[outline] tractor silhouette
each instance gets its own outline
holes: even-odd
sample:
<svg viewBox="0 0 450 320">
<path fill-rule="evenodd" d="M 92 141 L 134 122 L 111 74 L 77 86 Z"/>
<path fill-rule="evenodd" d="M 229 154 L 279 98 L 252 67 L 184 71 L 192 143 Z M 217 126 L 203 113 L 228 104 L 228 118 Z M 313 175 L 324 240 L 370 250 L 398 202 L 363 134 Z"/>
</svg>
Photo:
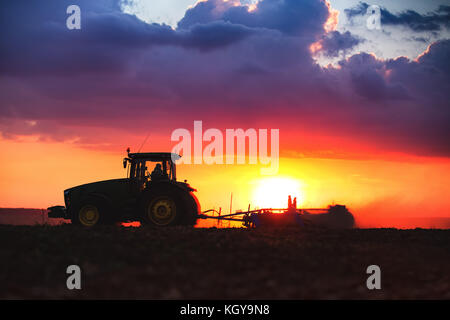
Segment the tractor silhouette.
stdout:
<svg viewBox="0 0 450 320">
<path fill-rule="evenodd" d="M 132 153 L 128 151 L 128 155 L 123 161 L 123 166 L 128 169 L 127 178 L 101 181 L 86 184 L 70 188 L 64 191 L 65 206 L 54 206 L 49 208 L 48 218 L 61 218 L 70 219 L 74 225 L 82 225 L 88 227 L 107 224 L 113 224 L 118 222 L 139 221 L 143 224 L 158 226 L 181 225 L 195 225 L 197 218 L 200 213 L 200 206 L 198 200 L 194 194 L 195 190 L 188 183 L 177 181 L 175 160 L 181 159 L 179 155 L 172 153 Z M 155 164 L 154 170 L 150 173 L 147 166 Z"/>
</svg>

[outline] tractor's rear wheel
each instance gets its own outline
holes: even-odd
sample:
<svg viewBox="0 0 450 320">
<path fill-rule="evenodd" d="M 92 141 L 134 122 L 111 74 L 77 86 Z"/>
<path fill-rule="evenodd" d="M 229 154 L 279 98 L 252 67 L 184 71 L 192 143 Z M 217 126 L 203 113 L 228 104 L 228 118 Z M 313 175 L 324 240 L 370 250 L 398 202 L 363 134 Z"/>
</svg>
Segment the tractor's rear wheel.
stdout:
<svg viewBox="0 0 450 320">
<path fill-rule="evenodd" d="M 142 214 L 141 223 L 156 226 L 191 225 L 195 225 L 197 217 L 196 207 L 195 209 L 188 200 L 189 194 L 181 190 L 173 188 L 165 188 L 161 190 L 150 192 L 146 195 L 144 197 L 142 204 Z"/>
<path fill-rule="evenodd" d="M 169 225 L 175 221 L 177 217 L 177 206 L 174 200 L 167 196 L 157 196 L 152 199 L 147 207 L 147 213 L 146 211 L 148 221 L 155 225 L 160 226 L 164 226 Z"/>
</svg>

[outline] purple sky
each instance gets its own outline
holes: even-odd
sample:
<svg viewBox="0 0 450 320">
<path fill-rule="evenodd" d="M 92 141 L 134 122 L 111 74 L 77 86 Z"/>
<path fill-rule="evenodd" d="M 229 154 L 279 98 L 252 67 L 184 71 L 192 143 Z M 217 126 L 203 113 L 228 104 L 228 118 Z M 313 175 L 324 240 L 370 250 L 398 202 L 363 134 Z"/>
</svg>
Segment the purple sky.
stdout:
<svg viewBox="0 0 450 320">
<path fill-rule="evenodd" d="M 325 2 L 318 0 L 262 0 L 253 12 L 233 1 L 212 0 L 201 2 L 186 12 L 175 28 L 159 24 L 149 24 L 133 15 L 122 13 L 120 2 L 111 0 L 89 1 L 7 1 L 2 1 L 0 21 L 1 32 L 0 71 L 0 133 L 3 138 L 10 139 L 31 135 L 46 139 L 93 145 L 114 142 L 130 133 L 145 137 L 148 131 L 162 136 L 179 127 L 191 127 L 194 120 L 203 120 L 208 127 L 230 128 L 245 127 L 279 128 L 291 134 L 286 143 L 287 149 L 296 150 L 295 143 L 288 143 L 309 132 L 370 144 L 382 150 L 403 152 L 428 156 L 449 156 L 450 41 L 448 37 L 450 6 L 438 5 L 428 11 L 414 11 L 406 6 L 403 11 L 382 7 L 382 30 L 376 35 L 355 26 L 365 17 L 366 2 L 356 3 L 339 14 L 347 23 L 328 33 L 323 27 L 331 13 Z M 396 52 L 395 41 L 387 43 L 384 51 L 382 39 L 399 38 L 430 48 L 419 57 L 391 57 Z M 72 3 L 81 7 L 82 30 L 67 30 L 66 25 L 66 9 Z M 325 67 L 317 56 L 332 58 L 333 66 Z M 321 42 L 321 51 L 313 55 L 309 47 L 316 42 Z M 103 130 L 109 135 L 97 134 Z"/>
</svg>

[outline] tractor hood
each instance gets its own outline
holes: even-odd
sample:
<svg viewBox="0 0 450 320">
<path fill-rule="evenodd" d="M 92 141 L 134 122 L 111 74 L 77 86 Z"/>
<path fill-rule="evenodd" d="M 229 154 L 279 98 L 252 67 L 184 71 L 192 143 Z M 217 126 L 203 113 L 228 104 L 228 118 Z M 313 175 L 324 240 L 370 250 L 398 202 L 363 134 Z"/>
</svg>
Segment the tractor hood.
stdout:
<svg viewBox="0 0 450 320">
<path fill-rule="evenodd" d="M 123 178 L 119 179 L 113 179 L 94 182 L 80 185 L 64 190 L 64 194 L 66 194 L 70 193 L 74 191 L 82 191 L 80 190 L 92 192 L 95 191 L 100 191 L 112 185 L 123 184 L 129 179 Z"/>
</svg>

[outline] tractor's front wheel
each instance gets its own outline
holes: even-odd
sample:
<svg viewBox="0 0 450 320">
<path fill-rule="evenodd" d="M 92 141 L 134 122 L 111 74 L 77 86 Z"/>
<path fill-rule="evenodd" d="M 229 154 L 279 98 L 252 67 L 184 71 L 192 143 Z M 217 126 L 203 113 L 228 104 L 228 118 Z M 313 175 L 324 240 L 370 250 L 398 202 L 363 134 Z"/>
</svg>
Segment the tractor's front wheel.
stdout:
<svg viewBox="0 0 450 320">
<path fill-rule="evenodd" d="M 106 216 L 106 206 L 100 201 L 96 199 L 87 199 L 81 202 L 75 209 L 73 213 L 71 218 L 72 224 L 76 225 L 80 225 L 86 227 L 93 227 L 98 225 L 105 224 L 109 221 Z"/>
<path fill-rule="evenodd" d="M 90 227 L 94 226 L 99 223 L 100 217 L 100 213 L 99 208 L 93 205 L 88 204 L 81 207 L 78 213 L 78 217 L 77 217 L 81 225 L 88 227 Z"/>
</svg>

